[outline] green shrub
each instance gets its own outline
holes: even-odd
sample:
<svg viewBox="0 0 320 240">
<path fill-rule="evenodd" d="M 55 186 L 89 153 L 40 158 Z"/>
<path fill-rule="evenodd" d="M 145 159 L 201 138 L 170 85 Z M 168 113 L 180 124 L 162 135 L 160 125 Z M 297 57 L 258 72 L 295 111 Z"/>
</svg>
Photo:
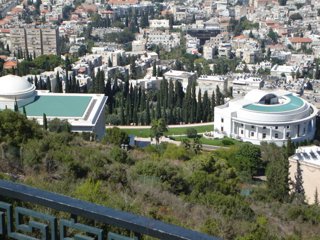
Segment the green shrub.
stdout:
<svg viewBox="0 0 320 240">
<path fill-rule="evenodd" d="M 113 147 L 111 150 L 110 155 L 111 159 L 116 162 L 127 164 L 132 164 L 132 160 L 128 157 L 128 155 L 126 151 L 118 147 Z"/>
<path fill-rule="evenodd" d="M 122 131 L 118 128 L 116 127 L 112 127 L 114 128 L 107 128 L 105 137 L 103 138 L 102 142 L 105 143 L 113 144 L 119 146 L 122 144 L 128 144 L 129 142 L 129 137 L 127 133 Z"/>
<path fill-rule="evenodd" d="M 196 138 L 198 133 L 197 134 L 197 130 L 194 128 L 187 128 L 186 133 L 187 137 L 190 138 Z"/>
<path fill-rule="evenodd" d="M 147 162 L 138 162 L 135 167 L 135 171 L 138 175 L 143 176 L 153 176 L 159 178 L 162 183 L 162 186 L 167 190 L 175 194 L 186 193 L 190 192 L 189 191 L 189 187 L 188 183 L 183 176 L 183 175 L 180 169 L 176 166 L 172 165 L 168 162 L 160 161 L 162 162 L 149 161 L 145 161 Z"/>
<path fill-rule="evenodd" d="M 163 158 L 166 159 L 172 159 L 185 160 L 189 159 L 188 153 L 187 152 L 185 148 L 178 146 L 177 146 L 173 144 L 168 144 L 166 149 L 164 153 L 163 154 Z"/>
<path fill-rule="evenodd" d="M 234 141 L 231 139 L 225 138 L 221 141 L 224 146 L 234 145 Z"/>
</svg>

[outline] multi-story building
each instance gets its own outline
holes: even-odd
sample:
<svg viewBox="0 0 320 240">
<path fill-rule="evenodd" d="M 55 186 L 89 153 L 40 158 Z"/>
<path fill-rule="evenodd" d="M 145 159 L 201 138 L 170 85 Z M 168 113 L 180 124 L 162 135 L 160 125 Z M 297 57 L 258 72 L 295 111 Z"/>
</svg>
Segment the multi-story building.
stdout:
<svg viewBox="0 0 320 240">
<path fill-rule="evenodd" d="M 169 29 L 170 25 L 169 24 L 169 20 L 167 19 L 152 19 L 154 20 L 149 20 L 149 24 L 150 28 L 162 28 Z"/>
<path fill-rule="evenodd" d="M 12 28 L 10 32 L 10 36 L 11 48 L 10 48 L 12 52 L 18 52 L 18 51 L 27 49 L 26 41 L 25 36 L 25 29 L 23 28 Z"/>
<path fill-rule="evenodd" d="M 42 45 L 41 34 L 41 30 L 37 28 L 26 28 L 25 31 L 25 35 L 20 37 L 24 37 L 26 40 L 26 48 L 25 52 L 29 54 L 34 54 L 32 55 L 38 56 L 43 54 Z"/>
<path fill-rule="evenodd" d="M 172 80 L 173 82 L 178 81 L 182 83 L 183 90 L 186 91 L 188 84 L 189 84 L 193 81 L 196 81 L 197 77 L 197 74 L 193 72 L 179 71 L 175 70 L 171 70 L 163 74 L 166 80 L 167 79 L 168 81 Z"/>
<path fill-rule="evenodd" d="M 11 49 L 16 52 L 21 51 L 26 54 L 38 56 L 46 54 L 60 54 L 59 43 L 59 36 L 58 29 L 56 28 L 38 27 L 40 28 L 34 27 L 17 27 L 11 29 L 10 37 L 11 43 Z"/>
<path fill-rule="evenodd" d="M 59 37 L 58 28 L 43 28 L 45 29 L 41 29 L 42 48 L 43 54 L 57 54 L 60 52 L 59 49 Z"/>
</svg>

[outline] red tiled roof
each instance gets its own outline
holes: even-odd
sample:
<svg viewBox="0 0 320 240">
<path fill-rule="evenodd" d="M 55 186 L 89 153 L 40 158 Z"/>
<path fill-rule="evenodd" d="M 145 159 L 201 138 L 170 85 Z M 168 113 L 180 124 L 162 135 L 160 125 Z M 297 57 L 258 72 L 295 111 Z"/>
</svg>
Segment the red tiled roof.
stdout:
<svg viewBox="0 0 320 240">
<path fill-rule="evenodd" d="M 289 41 L 292 43 L 310 43 L 313 41 L 309 38 L 297 37 L 291 37 L 293 38 L 289 38 Z"/>
<path fill-rule="evenodd" d="M 9 69 L 16 68 L 17 67 L 17 63 L 18 62 L 14 61 L 10 60 L 12 61 L 6 61 L 3 66 L 4 69 Z"/>
<path fill-rule="evenodd" d="M 139 1 L 137 0 L 109 0 L 108 3 L 114 5 L 131 5 L 139 3 Z"/>
</svg>

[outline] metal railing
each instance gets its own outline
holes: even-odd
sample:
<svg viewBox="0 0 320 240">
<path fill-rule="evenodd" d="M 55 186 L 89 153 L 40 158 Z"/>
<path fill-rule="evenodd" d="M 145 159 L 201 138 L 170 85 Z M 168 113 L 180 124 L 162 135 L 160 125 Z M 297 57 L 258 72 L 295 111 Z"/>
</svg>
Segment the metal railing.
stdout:
<svg viewBox="0 0 320 240">
<path fill-rule="evenodd" d="M 49 239 L 53 240 L 60 239 L 68 239 L 85 240 L 96 239 L 101 240 L 105 239 L 112 240 L 142 240 L 144 235 L 159 239 L 170 240 L 217 240 L 218 238 L 213 237 L 194 231 L 152 219 L 121 211 L 116 210 L 62 195 L 7 181 L 0 180 L 0 239 L 16 239 L 20 240 Z M 5 199 L 22 201 L 20 202 L 37 205 L 49 208 L 53 210 L 70 214 L 71 219 L 59 219 L 55 216 L 14 205 L 5 201 Z M 77 222 L 77 217 L 79 217 L 109 226 L 111 226 L 130 231 L 134 237 L 128 237 L 108 231 L 107 233 L 103 229 Z M 70 229 L 73 235 L 70 237 Z"/>
</svg>

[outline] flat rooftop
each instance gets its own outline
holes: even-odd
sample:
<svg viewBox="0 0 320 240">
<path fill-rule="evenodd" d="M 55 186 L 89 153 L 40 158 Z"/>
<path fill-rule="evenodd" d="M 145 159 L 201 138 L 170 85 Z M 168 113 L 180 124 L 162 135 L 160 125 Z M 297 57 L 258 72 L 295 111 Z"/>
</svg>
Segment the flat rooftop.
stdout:
<svg viewBox="0 0 320 240">
<path fill-rule="evenodd" d="M 289 98 L 289 101 L 286 103 L 282 104 L 266 105 L 254 103 L 255 104 L 249 104 L 245 106 L 243 106 L 243 108 L 248 110 L 260 112 L 280 112 L 291 111 L 299 108 L 303 106 L 304 102 L 301 98 L 291 95 L 289 95 L 285 96 Z"/>
<path fill-rule="evenodd" d="M 36 96 L 35 101 L 29 104 L 25 105 L 27 116 L 41 117 L 45 113 L 47 117 L 70 117 L 79 118 L 83 116 L 93 96 L 75 96 L 47 95 L 40 95 Z"/>
</svg>

